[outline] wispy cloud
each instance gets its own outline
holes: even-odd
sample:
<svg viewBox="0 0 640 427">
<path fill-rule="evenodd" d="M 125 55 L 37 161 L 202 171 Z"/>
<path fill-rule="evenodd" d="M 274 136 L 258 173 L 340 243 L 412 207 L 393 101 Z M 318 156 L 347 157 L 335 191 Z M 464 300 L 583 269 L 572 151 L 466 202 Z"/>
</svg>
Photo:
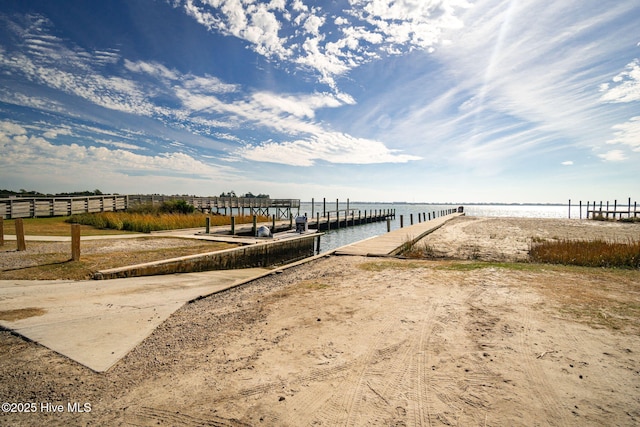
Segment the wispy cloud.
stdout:
<svg viewBox="0 0 640 427">
<path fill-rule="evenodd" d="M 464 23 L 464 29 L 446 32 L 441 35 L 452 42 L 439 48 L 427 59 L 416 55 L 416 68 L 427 67 L 427 61 L 436 60 L 439 65 L 438 73 L 427 73 L 406 82 L 406 88 L 399 82 L 383 97 L 384 107 L 379 110 L 397 111 L 400 102 L 407 113 L 393 121 L 385 134 L 409 141 L 424 140 L 424 150 L 416 153 L 454 163 L 474 158 L 478 162 L 490 162 L 497 174 L 506 159 L 526 158 L 549 150 L 605 148 L 607 141 L 631 143 L 637 121 L 631 121 L 615 126 L 616 138 L 612 139 L 611 129 L 618 119 L 626 120 L 627 109 L 603 106 L 603 100 L 630 103 L 638 94 L 638 61 L 628 57 L 629 46 L 635 46 L 634 21 L 626 19 L 635 7 L 629 3 L 605 4 L 596 2 L 566 1 L 552 3 L 485 0 L 474 2 L 474 6 L 460 13 L 459 17 Z M 616 61 L 628 64 L 623 72 L 616 70 Z M 604 95 L 602 83 L 612 79 Z M 411 91 L 417 87 L 425 88 L 412 97 Z M 535 25 L 530 21 L 535 15 Z"/>
</svg>

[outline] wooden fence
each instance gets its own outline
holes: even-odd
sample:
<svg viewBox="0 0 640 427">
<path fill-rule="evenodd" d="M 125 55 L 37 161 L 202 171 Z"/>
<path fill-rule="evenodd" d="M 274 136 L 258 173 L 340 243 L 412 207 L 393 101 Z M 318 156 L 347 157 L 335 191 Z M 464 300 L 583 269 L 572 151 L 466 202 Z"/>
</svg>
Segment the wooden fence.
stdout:
<svg viewBox="0 0 640 427">
<path fill-rule="evenodd" d="M 178 196 L 144 195 L 101 195 L 99 196 L 67 197 L 43 197 L 29 198 L 13 197 L 0 199 L 0 217 L 5 219 L 62 216 L 84 213 L 122 211 L 139 204 L 151 204 L 158 205 L 168 201 L 183 200 L 202 211 L 229 214 L 233 214 L 234 210 L 239 214 L 247 210 L 249 214 L 270 215 L 269 209 L 274 210 L 277 218 L 288 218 L 293 213 L 293 209 L 299 209 L 301 200 L 293 199 L 249 198 L 227 197 L 200 197 Z"/>
</svg>

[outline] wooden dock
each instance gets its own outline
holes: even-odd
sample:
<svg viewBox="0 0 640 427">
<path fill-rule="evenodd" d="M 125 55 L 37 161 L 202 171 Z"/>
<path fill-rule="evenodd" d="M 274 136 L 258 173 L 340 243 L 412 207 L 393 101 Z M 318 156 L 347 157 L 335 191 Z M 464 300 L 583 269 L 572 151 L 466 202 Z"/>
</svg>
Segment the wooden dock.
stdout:
<svg viewBox="0 0 640 427">
<path fill-rule="evenodd" d="M 591 204 L 590 200 L 586 202 L 586 219 L 607 220 L 611 219 L 613 220 L 627 218 L 636 218 L 640 217 L 640 211 L 637 206 L 637 202 L 631 202 L 630 196 L 626 205 L 620 204 L 615 199 L 612 204 L 607 200 L 604 204 L 601 200 L 598 206 L 594 200 Z M 573 205 L 573 207 L 578 207 L 579 214 L 579 218 L 582 219 L 583 202 L 579 201 L 578 205 Z M 569 218 L 571 218 L 571 208 L 572 206 L 570 198 L 569 203 Z"/>
<path fill-rule="evenodd" d="M 342 247 L 335 250 L 333 254 L 340 255 L 373 256 L 393 256 L 399 254 L 407 244 L 413 244 L 425 236 L 441 227 L 451 219 L 464 215 L 464 213 L 455 212 L 431 220 L 395 230 L 376 237 L 371 238 Z"/>
<path fill-rule="evenodd" d="M 62 196 L 54 197 L 13 197 L 0 199 L 0 218 L 6 219 L 63 216 L 69 216 L 74 214 L 123 211 L 135 205 L 146 204 L 158 205 L 168 201 L 183 200 L 192 205 L 200 211 L 228 215 L 233 215 L 234 211 L 238 214 L 260 215 L 269 216 L 273 213 L 278 218 L 288 218 L 299 211 L 300 199 L 245 198 L 241 197 L 201 197 L 179 196 L 143 195 L 100 195 L 98 196 L 66 197 Z"/>
</svg>

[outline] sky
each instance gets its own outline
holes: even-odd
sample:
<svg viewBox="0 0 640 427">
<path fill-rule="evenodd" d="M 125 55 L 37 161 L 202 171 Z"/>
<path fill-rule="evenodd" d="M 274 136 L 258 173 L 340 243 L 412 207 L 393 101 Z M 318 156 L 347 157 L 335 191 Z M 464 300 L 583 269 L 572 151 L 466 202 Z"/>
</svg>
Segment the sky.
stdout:
<svg viewBox="0 0 640 427">
<path fill-rule="evenodd" d="M 0 188 L 55 193 L 100 189 L 104 193 L 218 195 L 224 192 L 268 194 L 273 198 L 358 201 L 556 203 L 581 200 L 640 199 L 640 2 L 589 0 L 326 0 L 124 0 L 94 1 L 4 0 L 0 3 Z"/>
</svg>

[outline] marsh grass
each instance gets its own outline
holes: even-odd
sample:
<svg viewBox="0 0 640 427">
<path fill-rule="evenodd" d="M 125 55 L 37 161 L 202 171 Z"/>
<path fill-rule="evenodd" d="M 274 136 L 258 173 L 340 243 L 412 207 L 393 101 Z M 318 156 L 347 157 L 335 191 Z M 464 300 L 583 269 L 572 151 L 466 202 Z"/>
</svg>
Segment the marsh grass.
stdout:
<svg viewBox="0 0 640 427">
<path fill-rule="evenodd" d="M 200 213 L 183 214 L 179 213 L 111 212 L 104 213 L 89 213 L 74 215 L 67 219 L 67 222 L 89 225 L 99 229 L 108 229 L 148 233 L 153 231 L 170 230 L 192 228 L 205 227 L 207 217 L 211 218 L 210 222 L 211 226 L 231 225 L 231 216 L 214 215 L 212 216 Z M 244 224 L 253 222 L 253 216 L 245 215 L 235 216 L 236 224 Z M 270 220 L 265 216 L 258 216 L 258 222 L 265 222 Z"/>
<path fill-rule="evenodd" d="M 434 256 L 434 251 L 432 247 L 428 245 L 425 241 L 414 241 L 414 239 L 408 236 L 403 243 L 401 247 L 400 254 L 405 257 L 415 259 L 429 258 Z"/>
<path fill-rule="evenodd" d="M 555 241 L 531 241 L 529 254 L 532 261 L 537 262 L 594 267 L 608 267 L 640 268 L 640 241 L 612 242 L 603 240 L 581 241 L 563 239 Z"/>
</svg>

